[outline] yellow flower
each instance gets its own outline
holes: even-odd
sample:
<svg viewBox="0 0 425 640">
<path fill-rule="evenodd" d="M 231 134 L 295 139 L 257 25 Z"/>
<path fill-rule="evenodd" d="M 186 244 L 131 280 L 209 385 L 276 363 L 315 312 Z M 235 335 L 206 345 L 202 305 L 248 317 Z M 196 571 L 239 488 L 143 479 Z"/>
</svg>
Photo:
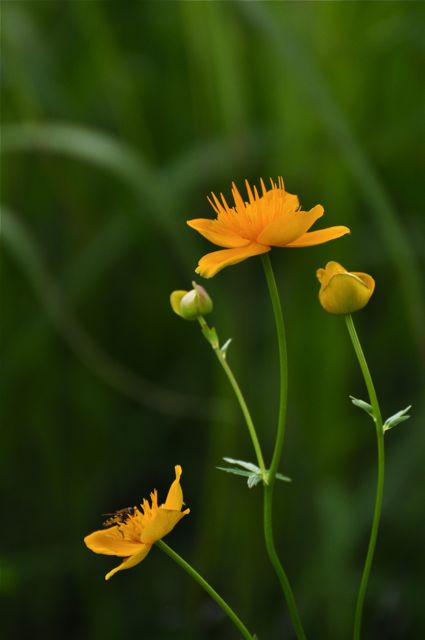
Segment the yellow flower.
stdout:
<svg viewBox="0 0 425 640">
<path fill-rule="evenodd" d="M 189 509 L 181 511 L 183 504 L 183 495 L 180 483 L 182 470 L 178 464 L 175 468 L 175 479 L 170 487 L 165 503 L 158 507 L 157 490 L 150 493 L 151 505 L 145 498 L 140 505 L 115 512 L 105 523 L 108 528 L 96 531 L 84 538 L 85 545 L 96 553 L 121 557 L 125 558 L 122 563 L 106 574 L 105 579 L 109 580 L 116 572 L 133 567 L 146 557 L 154 543 L 167 535 L 182 518 L 189 513 Z"/>
<path fill-rule="evenodd" d="M 249 202 L 244 202 L 235 184 L 231 184 L 234 206 L 230 207 L 221 193 L 221 201 L 213 194 L 209 201 L 218 216 L 215 220 L 200 218 L 187 221 L 188 225 L 196 230 L 213 243 L 225 249 L 204 255 L 199 262 L 196 271 L 203 277 L 210 278 L 227 266 L 235 264 L 253 256 L 268 252 L 272 246 L 283 247 L 305 247 L 320 244 L 351 232 L 346 226 L 336 226 L 325 229 L 308 232 L 309 228 L 324 214 L 322 205 L 317 205 L 307 212 L 301 211 L 298 197 L 285 191 L 283 180 L 280 176 L 277 184 L 271 179 L 271 189 L 267 190 L 263 180 L 261 180 L 262 195 L 259 194 L 255 186 L 253 192 L 249 183 L 245 181 Z"/>
<path fill-rule="evenodd" d="M 321 286 L 319 293 L 319 299 L 322 306 L 326 311 L 332 314 L 349 314 L 362 308 L 367 304 L 374 291 L 375 285 L 374 279 L 369 274 L 358 272 L 348 272 L 343 266 L 336 262 L 332 261 L 327 263 L 325 269 L 321 268 L 317 270 L 316 274 Z"/>
</svg>

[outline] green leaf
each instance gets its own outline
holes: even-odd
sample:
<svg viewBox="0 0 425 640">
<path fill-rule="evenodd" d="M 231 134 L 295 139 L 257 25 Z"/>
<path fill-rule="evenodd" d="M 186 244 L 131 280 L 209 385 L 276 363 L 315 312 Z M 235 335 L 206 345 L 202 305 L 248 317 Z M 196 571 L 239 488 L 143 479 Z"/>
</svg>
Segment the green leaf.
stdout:
<svg viewBox="0 0 425 640">
<path fill-rule="evenodd" d="M 249 488 L 251 488 L 257 485 L 264 480 L 262 476 L 261 473 L 245 471 L 246 470 L 239 469 L 232 467 L 215 467 L 218 469 L 229 473 L 247 478 L 247 484 Z"/>
<path fill-rule="evenodd" d="M 221 347 L 220 349 L 225 359 L 227 355 L 227 350 L 232 340 L 230 337 Z"/>
<path fill-rule="evenodd" d="M 292 482 L 292 480 L 290 477 L 284 476 L 284 475 L 280 473 L 276 473 L 276 474 L 275 478 L 282 481 L 287 482 Z"/>
<path fill-rule="evenodd" d="M 217 466 L 216 469 L 221 470 L 228 473 L 232 473 L 232 474 L 241 476 L 249 478 L 249 477 L 253 474 L 247 471 L 244 471 L 240 469 L 229 467 L 223 467 Z"/>
<path fill-rule="evenodd" d="M 260 468 L 254 464 L 246 461 L 225 457 L 222 459 L 228 463 L 242 467 L 242 469 L 235 467 L 216 467 L 217 469 L 240 476 L 247 478 L 247 482 L 249 489 L 264 481 L 264 478 Z M 280 473 L 276 473 L 276 479 L 286 482 L 292 482 L 292 479 Z"/>
<path fill-rule="evenodd" d="M 205 325 L 201 325 L 202 332 L 204 336 L 210 344 L 214 350 L 219 348 L 219 342 L 218 338 L 217 333 L 214 327 L 210 328 L 206 323 Z"/>
<path fill-rule="evenodd" d="M 252 488 L 261 482 L 262 482 L 262 476 L 255 473 L 252 473 L 248 478 L 247 482 L 248 488 Z"/>
<path fill-rule="evenodd" d="M 401 410 L 390 417 L 386 420 L 383 426 L 383 432 L 387 431 L 393 428 L 399 424 L 409 419 L 411 415 L 406 415 L 409 410 L 411 409 L 412 405 L 409 406 L 402 410 Z"/>
<path fill-rule="evenodd" d="M 234 467 L 217 467 L 217 469 L 240 476 L 247 478 L 247 484 L 250 489 L 256 486 L 260 483 L 264 481 L 263 475 L 259 467 L 252 463 L 245 461 L 231 458 L 227 457 L 224 457 L 223 460 L 229 463 L 243 468 L 241 469 Z"/>
<path fill-rule="evenodd" d="M 375 420 L 375 417 L 373 411 L 372 405 L 360 399 L 358 399 L 350 395 L 349 397 L 353 404 L 357 407 L 363 410 L 367 413 Z"/>
<path fill-rule="evenodd" d="M 256 473 L 260 473 L 260 468 L 256 465 L 252 463 L 237 459 L 230 458 L 228 457 L 223 457 L 223 460 L 228 463 L 240 466 L 252 472 Z"/>
</svg>

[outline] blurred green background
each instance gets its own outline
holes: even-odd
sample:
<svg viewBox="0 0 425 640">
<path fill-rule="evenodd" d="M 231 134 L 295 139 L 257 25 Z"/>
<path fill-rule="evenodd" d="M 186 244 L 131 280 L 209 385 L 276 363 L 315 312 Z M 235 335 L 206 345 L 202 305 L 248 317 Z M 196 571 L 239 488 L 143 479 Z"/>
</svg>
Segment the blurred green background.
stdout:
<svg viewBox="0 0 425 640">
<path fill-rule="evenodd" d="M 413 403 L 412 419 L 387 435 L 387 484 L 382 523 L 365 612 L 364 639 L 425 638 L 424 573 L 425 432 L 424 427 L 424 230 L 423 200 L 425 5 L 419 2 L 136 2 L 2 0 L 2 220 L 3 346 L 1 479 L 2 492 L 1 627 L 9 638 L 195 640 L 237 638 L 232 626 L 203 592 L 155 547 L 144 563 L 105 582 L 103 578 L 116 559 L 94 555 L 83 546 L 82 537 L 100 526 L 102 514 L 135 503 L 155 486 L 164 496 L 177 463 L 182 464 L 185 498 L 192 511 L 166 540 L 196 566 L 229 601 L 260 640 L 294 637 L 276 580 L 266 561 L 261 525 L 261 491 L 215 469 L 223 455 L 253 459 L 250 443 L 234 398 L 197 326 L 172 315 L 167 298 L 172 290 L 189 287 L 196 261 L 213 247 L 186 226 L 185 219 L 214 216 L 205 198 L 212 190 L 229 195 L 231 182 L 283 176 L 288 190 L 299 195 L 305 208 L 322 202 L 326 213 L 322 226 L 349 225 L 353 235 L 310 249 L 272 251 L 286 316 L 290 365 L 288 430 L 281 470 L 294 479 L 276 490 L 276 537 L 310 638 L 328 640 L 349 638 L 357 589 L 370 526 L 375 480 L 375 437 L 372 423 L 349 403 L 348 395 L 367 397 L 342 319 L 326 315 L 317 302 L 316 268 L 333 258 L 353 270 L 372 272 L 378 285 L 369 306 L 355 318 L 386 416 Z M 223 339 L 234 338 L 228 356 L 245 390 L 270 456 L 277 413 L 277 364 L 273 322 L 259 259 L 252 259 L 220 274 L 206 284 L 216 304 L 212 321 Z"/>
</svg>

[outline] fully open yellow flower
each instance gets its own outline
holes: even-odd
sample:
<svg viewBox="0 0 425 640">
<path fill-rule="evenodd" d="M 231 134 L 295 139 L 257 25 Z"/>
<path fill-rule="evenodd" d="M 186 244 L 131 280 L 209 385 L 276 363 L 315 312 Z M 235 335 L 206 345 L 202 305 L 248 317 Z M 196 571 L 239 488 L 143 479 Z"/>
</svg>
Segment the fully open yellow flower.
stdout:
<svg viewBox="0 0 425 640">
<path fill-rule="evenodd" d="M 249 202 L 244 202 L 234 182 L 231 187 L 235 206 L 230 207 L 221 193 L 221 201 L 213 194 L 209 201 L 218 216 L 215 220 L 201 218 L 190 220 L 186 223 L 215 244 L 225 249 L 213 252 L 202 257 L 196 270 L 202 277 L 210 278 L 227 266 L 235 264 L 253 256 L 268 252 L 272 246 L 283 247 L 304 247 L 321 244 L 349 233 L 350 229 L 344 226 L 339 226 L 308 232 L 309 228 L 324 214 L 322 205 L 317 205 L 307 212 L 301 210 L 298 197 L 285 191 L 283 180 L 280 176 L 276 185 L 272 179 L 269 191 L 261 179 L 261 195 L 245 181 Z"/>
<path fill-rule="evenodd" d="M 363 308 L 368 302 L 375 288 L 375 280 L 368 274 L 360 272 L 349 272 L 341 265 L 333 260 L 327 263 L 325 268 L 318 269 L 316 273 L 318 279 L 321 285 L 319 293 L 319 299 L 322 306 L 328 313 L 339 315 L 343 315 L 350 314 Z"/>
<path fill-rule="evenodd" d="M 175 479 L 170 487 L 165 503 L 158 507 L 157 490 L 150 493 L 151 505 L 145 498 L 140 505 L 115 512 L 105 523 L 108 528 L 96 531 L 84 538 L 85 545 L 96 553 L 116 556 L 125 558 L 122 563 L 106 574 L 105 579 L 109 580 L 116 572 L 133 567 L 146 557 L 154 543 L 167 535 L 182 518 L 189 513 L 189 509 L 182 511 L 183 501 L 183 495 L 180 480 L 182 469 L 178 464 L 175 468 Z"/>
</svg>

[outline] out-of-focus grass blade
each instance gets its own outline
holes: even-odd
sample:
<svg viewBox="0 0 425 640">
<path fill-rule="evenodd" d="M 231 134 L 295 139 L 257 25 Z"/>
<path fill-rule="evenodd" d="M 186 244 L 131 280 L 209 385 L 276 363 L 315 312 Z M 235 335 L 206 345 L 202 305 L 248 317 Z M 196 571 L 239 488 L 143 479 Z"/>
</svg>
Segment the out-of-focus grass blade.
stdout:
<svg viewBox="0 0 425 640">
<path fill-rule="evenodd" d="M 123 142 L 101 132 L 71 124 L 49 124 L 26 123 L 18 125 L 10 124 L 3 127 L 1 149 L 3 153 L 36 150 L 46 152 L 62 154 L 76 159 L 80 159 L 107 170 L 124 180 L 133 191 L 140 205 L 140 216 L 145 215 L 146 209 L 154 211 L 150 221 L 160 227 L 172 240 L 173 245 L 178 251 L 183 264 L 187 264 L 187 254 L 184 234 L 175 232 L 177 223 L 172 214 L 175 206 L 170 190 L 165 188 L 159 174 L 151 169 L 139 153 Z"/>
<path fill-rule="evenodd" d="M 137 234 L 132 233 L 132 226 L 128 216 L 117 214 L 105 223 L 104 227 L 100 229 L 96 236 L 74 261 L 66 269 L 60 276 L 60 281 L 56 279 L 57 285 L 65 289 L 68 302 L 74 306 L 96 286 L 108 273 L 119 260 L 124 255 L 132 248 L 137 240 Z M 40 314 L 31 314 L 22 324 L 10 338 L 7 347 L 14 353 L 12 366 L 18 370 L 22 367 L 21 356 L 25 359 L 28 345 L 41 339 L 49 321 L 45 313 L 40 309 Z"/>
<path fill-rule="evenodd" d="M 42 303 L 53 325 L 72 350 L 89 369 L 107 384 L 136 401 L 163 413 L 174 415 L 185 415 L 196 418 L 205 417 L 207 402 L 163 388 L 137 374 L 116 361 L 97 344 L 73 315 L 59 289 L 45 267 L 34 242 L 16 215 L 3 206 L 1 210 L 2 234 L 4 241 L 20 265 Z"/>
<path fill-rule="evenodd" d="M 153 180 L 153 175 L 144 161 L 136 152 L 122 142 L 101 132 L 71 124 L 51 124 L 26 123 L 22 124 L 10 124 L 3 127 L 2 134 L 2 152 L 37 150 L 41 151 L 58 153 L 82 159 L 98 166 L 103 167 L 119 175 L 130 184 L 139 195 L 143 196 L 151 187 Z"/>
</svg>

